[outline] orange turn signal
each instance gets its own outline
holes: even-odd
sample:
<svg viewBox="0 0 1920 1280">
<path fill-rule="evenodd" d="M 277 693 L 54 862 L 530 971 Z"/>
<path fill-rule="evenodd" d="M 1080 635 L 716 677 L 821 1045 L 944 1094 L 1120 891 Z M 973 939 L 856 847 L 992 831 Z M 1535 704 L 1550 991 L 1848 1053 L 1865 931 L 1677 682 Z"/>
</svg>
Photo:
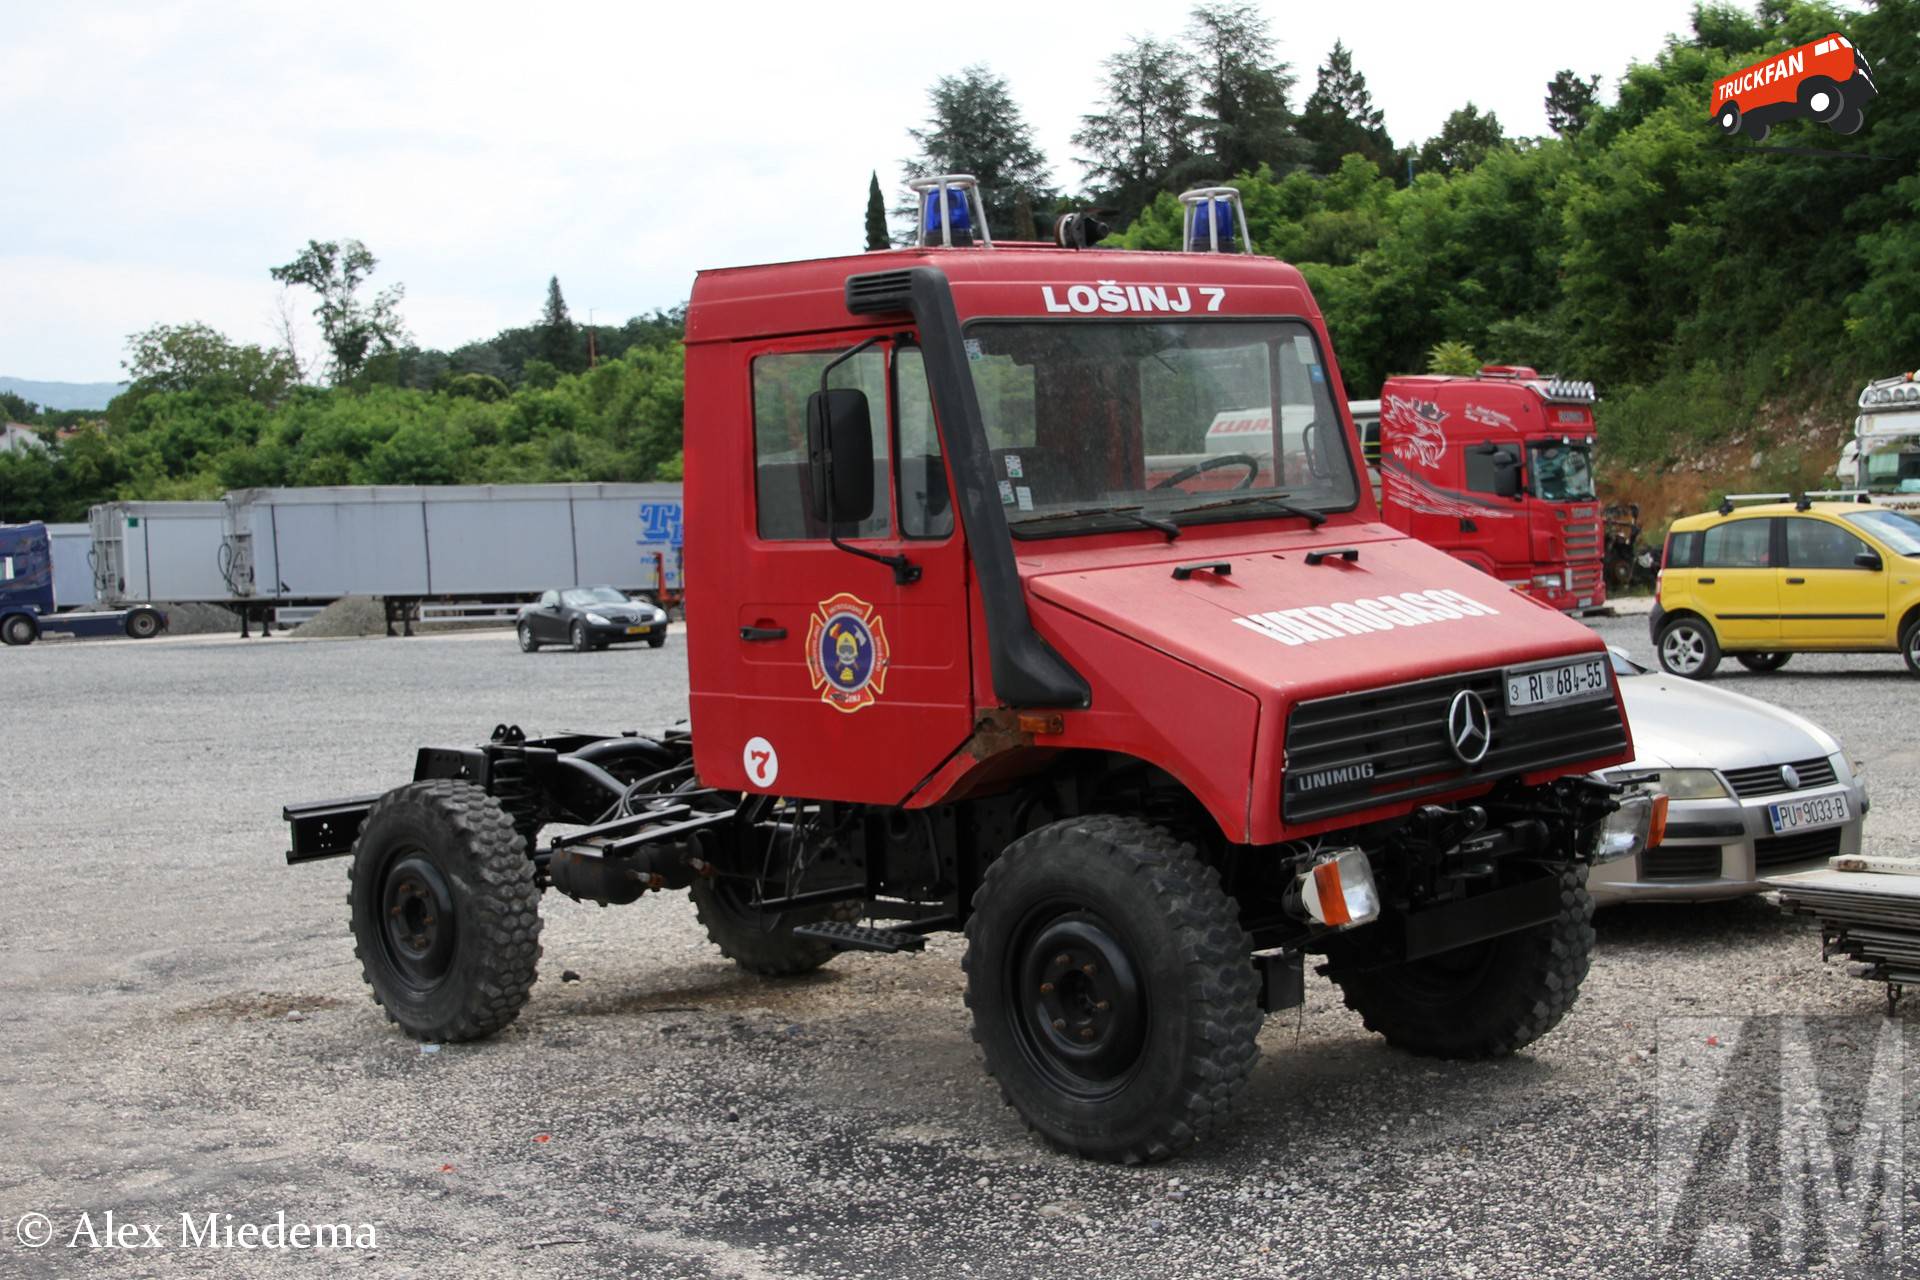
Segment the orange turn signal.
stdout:
<svg viewBox="0 0 1920 1280">
<path fill-rule="evenodd" d="M 1064 716 L 1057 713 L 1020 713 L 1017 722 L 1019 731 L 1031 735 L 1057 735 L 1064 732 Z"/>
<path fill-rule="evenodd" d="M 1647 845 L 1649 849 L 1658 847 L 1662 842 L 1666 833 L 1670 798 L 1667 794 L 1661 793 L 1654 796 Z"/>
</svg>

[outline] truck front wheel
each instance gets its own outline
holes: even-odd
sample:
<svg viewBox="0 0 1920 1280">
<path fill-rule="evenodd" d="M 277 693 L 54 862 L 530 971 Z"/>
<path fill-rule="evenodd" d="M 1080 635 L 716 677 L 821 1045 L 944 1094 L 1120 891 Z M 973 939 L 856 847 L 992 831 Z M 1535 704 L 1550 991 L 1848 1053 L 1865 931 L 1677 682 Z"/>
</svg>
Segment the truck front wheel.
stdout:
<svg viewBox="0 0 1920 1280">
<path fill-rule="evenodd" d="M 1169 1157 L 1222 1128 L 1257 1059 L 1256 1036 L 1262 1021 L 1250 941 L 1215 871 L 1200 862 L 1192 846 L 1139 819 L 1099 815 L 1054 822 L 1017 840 L 990 866 L 973 901 L 964 966 L 974 1035 L 1007 1103 L 1050 1143 L 1075 1154 L 1132 1163 Z"/>
<path fill-rule="evenodd" d="M 390 790 L 369 811 L 353 850 L 348 898 L 356 951 L 373 998 L 408 1036 L 425 1041 L 447 1042 L 480 1039 L 511 1023 L 528 998 L 540 953 L 539 892 L 524 841 L 497 800 L 470 783 L 436 779 Z"/>
<path fill-rule="evenodd" d="M 161 629 L 161 615 L 152 609 L 139 608 L 129 612 L 124 623 L 125 632 L 130 638 L 139 639 L 153 638 Z"/>
<path fill-rule="evenodd" d="M 32 617 L 22 614 L 13 614 L 0 621 L 0 642 L 13 646 L 22 646 L 31 644 L 38 638 L 39 632 L 37 625 Z"/>
<path fill-rule="evenodd" d="M 1581 869 L 1570 868 L 1560 873 L 1560 911 L 1554 919 L 1530 928 L 1413 961 L 1380 965 L 1364 945 L 1363 930 L 1353 938 L 1358 946 L 1331 954 L 1328 972 L 1342 992 L 1347 1007 L 1360 1014 L 1365 1026 L 1398 1048 L 1421 1055 L 1451 1059 L 1477 1059 L 1509 1055 L 1549 1032 L 1568 1012 L 1587 973 L 1595 936 L 1591 924 L 1593 907 Z"/>
</svg>

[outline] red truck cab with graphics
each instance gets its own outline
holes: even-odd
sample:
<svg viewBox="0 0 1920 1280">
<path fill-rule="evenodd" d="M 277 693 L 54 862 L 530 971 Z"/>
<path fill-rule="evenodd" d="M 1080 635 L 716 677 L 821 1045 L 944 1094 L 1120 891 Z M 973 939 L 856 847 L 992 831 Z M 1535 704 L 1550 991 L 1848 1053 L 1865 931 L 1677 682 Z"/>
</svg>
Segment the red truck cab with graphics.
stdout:
<svg viewBox="0 0 1920 1280">
<path fill-rule="evenodd" d="M 1592 464 L 1594 391 L 1591 384 L 1538 374 L 1526 367 L 1489 366 L 1473 377 L 1425 375 L 1390 378 L 1381 392 L 1379 496 L 1384 521 L 1553 608 L 1574 613 L 1600 606 L 1605 601 L 1603 512 L 1594 492 Z"/>
<path fill-rule="evenodd" d="M 1767 137 L 1773 124 L 1804 117 L 1844 135 L 1856 133 L 1864 123 L 1863 106 L 1878 94 L 1870 63 L 1845 35 L 1833 33 L 1819 40 L 1770 56 L 1714 83 L 1711 101 L 1712 118 L 1724 136 L 1744 133 L 1758 143 Z"/>
<path fill-rule="evenodd" d="M 355 931 L 375 994 L 414 1035 L 474 1039 L 512 1019 L 532 981 L 529 883 L 607 905 L 685 887 L 719 949 L 756 974 L 804 974 L 844 950 L 917 951 L 936 930 L 966 931 L 967 1006 L 989 1070 L 1028 1125 L 1067 1151 L 1121 1161 L 1157 1160 L 1223 1128 L 1255 1062 L 1262 1013 L 1300 1004 L 1309 954 L 1374 1029 L 1407 1050 L 1455 1059 L 1506 1055 L 1549 1031 L 1571 1008 L 1593 939 L 1584 869 L 1653 839 L 1657 798 L 1593 776 L 1633 756 L 1613 668 L 1595 634 L 1380 520 L 1321 313 L 1298 270 L 1249 252 L 1232 192 L 1190 192 L 1186 252 L 1105 252 L 1090 219 L 1064 218 L 1054 245 L 992 243 L 970 178 L 930 179 L 919 247 L 699 274 L 687 316 L 685 431 L 690 731 L 529 739 L 505 725 L 483 747 L 423 749 L 413 784 L 381 797 L 290 807 L 296 860 L 352 851 Z M 485 899 L 451 941 L 438 932 L 472 894 Z"/>
</svg>

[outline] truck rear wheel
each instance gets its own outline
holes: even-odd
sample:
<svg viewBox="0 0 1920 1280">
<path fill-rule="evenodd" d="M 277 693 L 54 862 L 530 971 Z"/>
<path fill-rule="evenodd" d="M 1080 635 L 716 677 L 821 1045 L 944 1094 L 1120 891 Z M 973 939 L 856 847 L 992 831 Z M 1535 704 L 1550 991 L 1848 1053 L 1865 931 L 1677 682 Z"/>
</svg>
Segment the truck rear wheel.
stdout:
<svg viewBox="0 0 1920 1280">
<path fill-rule="evenodd" d="M 1371 967 L 1364 949 L 1349 950 L 1332 958 L 1328 972 L 1341 990 L 1347 1007 L 1361 1015 L 1364 1025 L 1396 1047 L 1420 1055 L 1451 1059 L 1478 1059 L 1509 1055 L 1549 1032 L 1571 1008 L 1588 970 L 1595 936 L 1591 924 L 1593 906 L 1580 868 L 1560 872 L 1560 911 L 1553 921 L 1419 960 Z"/>
<path fill-rule="evenodd" d="M 38 638 L 39 628 L 32 617 L 22 614 L 14 614 L 0 621 L 0 642 L 13 646 L 22 646 L 31 644 Z"/>
<path fill-rule="evenodd" d="M 1169 1157 L 1222 1128 L 1257 1059 L 1256 1037 L 1262 1021 L 1250 941 L 1214 870 L 1169 832 L 1138 819 L 1098 815 L 1058 821 L 1016 840 L 989 868 L 973 901 L 964 965 L 975 1039 L 1008 1104 L 1050 1143 L 1074 1154 L 1132 1163 Z"/>
<path fill-rule="evenodd" d="M 857 920 L 862 913 L 861 903 L 853 902 L 807 912 L 785 913 L 769 917 L 752 906 L 746 882 L 731 878 L 696 879 L 689 891 L 698 917 L 709 938 L 727 958 L 749 972 L 769 977 L 796 976 L 817 970 L 838 954 L 838 949 L 825 942 L 794 937 L 791 930 L 799 924 L 828 920 Z"/>
<path fill-rule="evenodd" d="M 541 926 L 533 865 L 509 815 L 494 798 L 470 783 L 435 779 L 388 791 L 369 811 L 353 850 L 348 897 L 356 952 L 374 999 L 408 1036 L 425 1041 L 462 1041 L 482 1038 L 513 1022 L 535 982 Z"/>
</svg>

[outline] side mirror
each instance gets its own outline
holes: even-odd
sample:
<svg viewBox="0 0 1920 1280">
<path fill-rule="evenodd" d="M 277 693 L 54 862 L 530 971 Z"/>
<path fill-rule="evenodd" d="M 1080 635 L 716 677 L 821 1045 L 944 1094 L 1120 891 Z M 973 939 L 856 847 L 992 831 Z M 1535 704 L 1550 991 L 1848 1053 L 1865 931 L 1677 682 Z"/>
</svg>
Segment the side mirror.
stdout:
<svg viewBox="0 0 1920 1280">
<path fill-rule="evenodd" d="M 1861 568 L 1876 571 L 1883 569 L 1883 561 L 1879 554 L 1870 550 L 1858 552 L 1854 558 L 1855 565 Z"/>
<path fill-rule="evenodd" d="M 1499 454 L 1494 461 L 1495 470 L 1494 475 L 1495 494 L 1500 497 L 1518 499 L 1522 492 L 1522 478 L 1519 463 L 1508 454 Z"/>
<path fill-rule="evenodd" d="M 837 524 L 857 523 L 871 517 L 874 507 L 873 437 L 867 397 L 858 389 L 837 388 L 810 394 L 806 407 L 813 516 L 819 522 Z"/>
</svg>

